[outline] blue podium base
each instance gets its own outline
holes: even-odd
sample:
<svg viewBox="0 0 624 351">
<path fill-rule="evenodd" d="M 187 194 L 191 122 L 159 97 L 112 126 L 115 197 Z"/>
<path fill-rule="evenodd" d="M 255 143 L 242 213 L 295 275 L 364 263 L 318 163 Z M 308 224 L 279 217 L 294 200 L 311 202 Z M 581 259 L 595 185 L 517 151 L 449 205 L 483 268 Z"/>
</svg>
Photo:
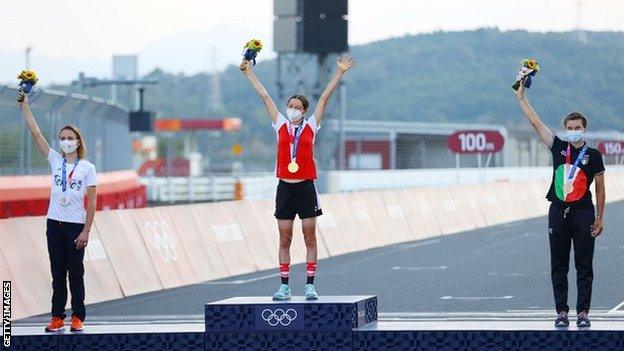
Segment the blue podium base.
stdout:
<svg viewBox="0 0 624 351">
<path fill-rule="evenodd" d="M 372 323 L 353 332 L 352 350 L 482 350 L 505 351 L 584 350 L 624 350 L 624 321 L 594 321 L 591 329 L 579 329 L 574 326 L 566 329 L 556 329 L 551 321 L 516 321 L 512 320 L 484 321 L 440 321 L 413 322 L 397 321 Z"/>
<path fill-rule="evenodd" d="M 298 296 L 287 302 L 274 302 L 268 297 L 236 298 L 205 304 L 205 323 L 158 325 L 88 325 L 84 332 L 72 333 L 68 331 L 52 334 L 42 332 L 44 325 L 33 327 L 13 325 L 12 346 L 8 350 L 46 350 L 55 351 L 78 350 L 217 350 L 221 351 L 236 350 L 405 350 L 482 350 L 505 351 L 556 350 L 593 350 L 624 351 L 624 320 L 606 316 L 593 318 L 592 328 L 580 330 L 574 326 L 564 330 L 554 328 L 552 320 L 513 320 L 509 319 L 451 320 L 431 318 L 410 321 L 402 320 L 377 321 L 377 296 L 327 296 L 315 301 L 306 301 Z"/>
<path fill-rule="evenodd" d="M 1 349 L 6 350 L 33 351 L 51 351 L 90 350 L 97 351 L 140 350 L 203 351 L 205 347 L 204 337 L 205 337 L 203 324 L 144 325 L 87 325 L 84 332 L 70 332 L 68 325 L 63 332 L 51 333 L 44 332 L 45 323 L 40 326 L 32 327 L 13 326 L 12 330 L 11 347 Z"/>
</svg>

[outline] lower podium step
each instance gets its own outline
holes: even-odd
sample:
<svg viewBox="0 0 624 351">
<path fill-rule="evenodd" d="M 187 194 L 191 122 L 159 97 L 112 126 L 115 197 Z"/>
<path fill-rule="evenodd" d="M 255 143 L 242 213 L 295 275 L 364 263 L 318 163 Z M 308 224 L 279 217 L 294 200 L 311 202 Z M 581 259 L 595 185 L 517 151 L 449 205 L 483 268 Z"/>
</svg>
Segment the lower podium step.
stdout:
<svg viewBox="0 0 624 351">
<path fill-rule="evenodd" d="M 294 297 L 288 301 L 272 301 L 271 297 L 239 297 L 205 304 L 205 345 L 208 350 L 352 350 L 353 330 L 371 323 L 377 321 L 377 296 L 321 296 L 317 301 L 307 301 L 302 297 Z"/>
<path fill-rule="evenodd" d="M 578 329 L 575 325 L 563 330 L 555 328 L 552 321 L 516 321 L 512 320 L 484 321 L 455 321 L 439 320 L 411 322 L 400 321 L 376 322 L 360 328 L 353 333 L 352 342 L 352 350 L 365 351 L 388 350 L 402 351 L 413 350 L 419 351 L 438 350 L 458 351 L 469 350 L 514 351 L 577 350 L 624 351 L 624 321 L 594 321 L 591 329 Z"/>
<path fill-rule="evenodd" d="M 44 333 L 45 322 L 35 327 L 14 326 L 10 347 L 0 346 L 0 350 L 21 351 L 201 351 L 205 349 L 204 342 L 205 337 L 203 324 L 171 324 L 167 325 L 143 324 L 91 325 L 87 323 L 85 331 L 81 332 L 70 332 L 68 325 L 63 332 L 51 333 Z"/>
</svg>

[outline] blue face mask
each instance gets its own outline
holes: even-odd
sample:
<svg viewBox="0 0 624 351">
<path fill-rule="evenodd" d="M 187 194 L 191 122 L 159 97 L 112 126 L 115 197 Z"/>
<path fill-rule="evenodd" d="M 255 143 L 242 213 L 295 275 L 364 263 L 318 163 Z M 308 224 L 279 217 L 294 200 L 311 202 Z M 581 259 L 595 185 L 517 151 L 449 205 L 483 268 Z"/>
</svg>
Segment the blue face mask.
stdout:
<svg viewBox="0 0 624 351">
<path fill-rule="evenodd" d="M 578 142 L 582 140 L 583 140 L 584 135 L 584 131 L 576 130 L 568 130 L 570 131 L 566 131 L 566 137 L 568 141 L 573 142 Z"/>
</svg>

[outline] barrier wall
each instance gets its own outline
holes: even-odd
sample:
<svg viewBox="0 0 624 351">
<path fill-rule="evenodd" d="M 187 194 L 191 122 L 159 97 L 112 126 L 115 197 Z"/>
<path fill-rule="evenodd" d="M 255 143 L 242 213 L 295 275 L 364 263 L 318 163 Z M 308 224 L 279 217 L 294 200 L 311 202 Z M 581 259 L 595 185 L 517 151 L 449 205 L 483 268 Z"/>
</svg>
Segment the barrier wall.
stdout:
<svg viewBox="0 0 624 351">
<path fill-rule="evenodd" d="M 30 315 L 26 309 L 26 305 L 23 301 L 20 294 L 21 288 L 19 290 L 15 285 L 15 283 L 13 283 L 11 288 L 12 292 L 12 306 L 14 306 L 11 312 L 13 319 L 19 319 Z M 10 281 L 15 282 L 12 275 L 10 271 L 8 261 L 4 257 L 0 249 L 0 275 L 3 281 L 9 280 Z M 0 230 L 2 227 L 0 224 Z"/>
<path fill-rule="evenodd" d="M 41 217 L 8 219 L 0 221 L 0 249 L 4 257 L 8 262 L 9 270 L 13 279 L 13 292 L 17 291 L 24 303 L 24 308 L 29 315 L 49 311 L 52 291 L 51 284 L 51 273 L 48 259 L 46 235 L 46 219 Z"/>
<path fill-rule="evenodd" d="M 198 208 L 203 216 L 207 219 L 208 225 L 204 230 L 210 236 L 214 237 L 225 264 L 229 276 L 231 276 L 253 272 L 258 270 L 251 251 L 246 235 L 243 230 L 231 208 L 231 204 L 225 202 L 223 203 L 212 203 L 204 205 L 200 205 Z"/>
<path fill-rule="evenodd" d="M 223 257 L 218 247 L 216 239 L 211 232 L 205 231 L 209 224 L 200 211 L 199 205 L 181 205 L 179 206 L 171 206 L 166 208 L 170 215 L 173 226 L 179 234 L 181 244 L 191 262 L 195 277 L 200 281 L 205 281 L 227 277 L 228 274 Z"/>
<path fill-rule="evenodd" d="M 267 220 L 267 217 L 262 213 L 254 210 L 252 201 L 240 201 L 235 202 L 223 203 L 227 211 L 235 214 L 236 219 L 239 224 L 248 243 L 256 266 L 259 270 L 274 268 L 277 255 L 277 245 L 271 241 L 267 240 L 270 236 L 274 236 L 277 227 L 273 221 Z M 274 226 L 261 226 L 260 223 L 269 223 Z"/>
<path fill-rule="evenodd" d="M 162 285 L 165 289 L 192 284 L 200 281 L 195 276 L 191 263 L 181 242 L 180 236 L 173 225 L 167 208 L 161 207 L 151 208 L 137 209 L 130 212 L 133 216 L 148 252 L 154 267 Z"/>
<path fill-rule="evenodd" d="M 278 234 L 273 201 L 240 201 L 98 212 L 86 255 L 87 302 L 92 303 L 267 269 L 277 271 Z M 544 198 L 549 182 L 531 180 L 524 182 L 421 188 L 321 195 L 320 202 L 324 215 L 318 218 L 317 244 L 320 259 L 402 242 L 432 238 L 472 229 L 545 215 L 549 204 Z M 13 281 L 14 317 L 19 318 L 48 312 L 50 307 L 51 281 L 47 254 L 44 216 L 0 219 L 0 279 Z M 624 173 L 605 175 L 608 202 L 624 200 Z M 291 252 L 291 263 L 305 262 L 305 249 L 300 221 L 296 219 Z"/>
<path fill-rule="evenodd" d="M 0 177 L 0 218 L 45 215 L 49 206 L 50 180 L 50 175 L 39 175 L 35 176 L 12 176 Z M 117 171 L 97 174 L 98 182 L 97 209 L 101 210 L 145 207 L 147 203 L 145 186 L 140 184 L 136 172 L 132 171 Z"/>
<path fill-rule="evenodd" d="M 368 238 L 362 234 L 370 228 L 369 221 L 360 214 L 349 207 L 345 201 L 345 196 L 342 194 L 328 194 L 320 196 L 321 207 L 323 211 L 323 215 L 317 219 L 320 237 L 327 247 L 330 256 L 334 256 L 351 252 L 367 249 L 373 247 L 372 238 Z"/>
<path fill-rule="evenodd" d="M 156 272 L 157 268 L 153 264 L 135 221 L 132 216 L 132 210 L 105 211 L 97 213 L 95 220 L 95 226 L 100 234 L 105 249 L 110 259 L 114 272 L 125 297 L 162 289 L 163 287 Z"/>
<path fill-rule="evenodd" d="M 85 271 L 85 283 L 86 303 L 94 303 L 116 299 L 123 298 L 124 296 L 118 281 L 106 249 L 98 230 L 94 225 L 90 233 L 89 243 L 85 251 L 84 261 Z"/>
<path fill-rule="evenodd" d="M 414 240 L 420 240 L 440 235 L 443 234 L 438 223 L 434 217 L 434 212 L 427 199 L 426 192 L 419 189 L 400 189 L 402 190 L 391 191 L 398 195 L 399 202 L 406 217 Z"/>
</svg>

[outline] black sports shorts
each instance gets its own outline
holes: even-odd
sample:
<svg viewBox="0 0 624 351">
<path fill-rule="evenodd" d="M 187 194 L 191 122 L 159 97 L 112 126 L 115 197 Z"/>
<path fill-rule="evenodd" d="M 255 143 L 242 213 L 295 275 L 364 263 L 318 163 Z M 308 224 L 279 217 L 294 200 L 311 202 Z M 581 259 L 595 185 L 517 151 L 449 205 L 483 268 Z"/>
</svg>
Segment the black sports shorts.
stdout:
<svg viewBox="0 0 624 351">
<path fill-rule="evenodd" d="M 290 183 L 280 180 L 277 188 L 276 197 L 276 202 L 275 217 L 278 219 L 286 219 L 293 220 L 297 214 L 300 219 L 316 217 L 322 215 L 322 211 L 319 204 L 317 191 L 313 180 L 307 180 L 297 183 Z"/>
</svg>

